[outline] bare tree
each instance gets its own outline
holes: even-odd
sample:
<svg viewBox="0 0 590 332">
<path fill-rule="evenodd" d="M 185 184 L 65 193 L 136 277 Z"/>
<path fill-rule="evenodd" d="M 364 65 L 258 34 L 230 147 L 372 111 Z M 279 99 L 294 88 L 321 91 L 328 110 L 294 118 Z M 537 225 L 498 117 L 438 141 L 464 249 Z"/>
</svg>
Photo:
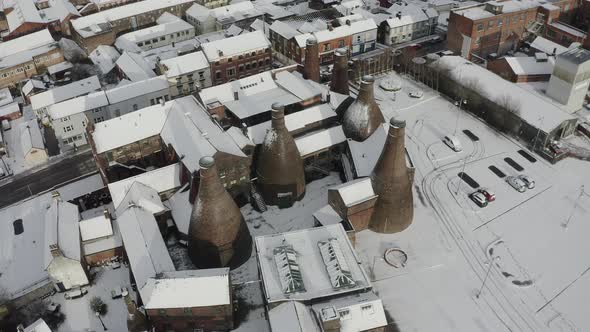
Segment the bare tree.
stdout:
<svg viewBox="0 0 590 332">
<path fill-rule="evenodd" d="M 513 134 L 518 134 L 522 121 L 520 116 L 521 112 L 521 103 L 517 99 L 512 96 L 508 94 L 504 94 L 496 100 L 496 104 L 500 107 L 499 113 L 501 117 L 500 122 L 500 129 Z"/>
</svg>

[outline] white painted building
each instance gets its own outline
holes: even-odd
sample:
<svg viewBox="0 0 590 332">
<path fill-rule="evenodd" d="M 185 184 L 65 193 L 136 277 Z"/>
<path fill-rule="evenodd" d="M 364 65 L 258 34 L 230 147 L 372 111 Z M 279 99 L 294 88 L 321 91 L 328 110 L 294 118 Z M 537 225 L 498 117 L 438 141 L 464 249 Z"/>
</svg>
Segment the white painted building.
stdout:
<svg viewBox="0 0 590 332">
<path fill-rule="evenodd" d="M 264 14 L 255 8 L 251 1 L 245 1 L 211 9 L 199 4 L 195 4 L 188 9 L 186 14 L 187 18 L 187 21 L 195 27 L 197 35 L 228 29 L 231 25 L 241 21 L 253 21 Z"/>
<path fill-rule="evenodd" d="M 438 23 L 438 12 L 432 8 L 421 8 L 412 4 L 403 5 L 395 4 L 386 10 L 391 14 L 391 18 L 387 19 L 381 24 L 380 31 L 381 37 L 380 39 L 383 44 L 390 45 L 406 42 L 433 34 Z"/>
<path fill-rule="evenodd" d="M 191 53 L 159 62 L 158 67 L 160 73 L 164 75 L 168 81 L 172 98 L 195 93 L 205 88 L 212 86 L 212 82 L 209 64 L 202 50 L 197 52 Z"/>
<path fill-rule="evenodd" d="M 176 43 L 191 39 L 195 37 L 195 28 L 190 24 L 172 14 L 166 12 L 157 19 L 155 26 L 149 27 L 124 34 L 116 39 L 115 46 L 121 51 L 139 52 L 170 45 Z"/>
<path fill-rule="evenodd" d="M 590 85 L 590 51 L 580 48 L 573 48 L 559 55 L 558 54 L 553 70 L 546 93 L 552 98 L 566 106 L 566 110 L 571 113 L 575 112 L 581 109 Z"/>
<path fill-rule="evenodd" d="M 50 124 L 54 130 L 61 147 L 67 146 L 71 147 L 87 145 L 86 127 L 89 122 L 97 123 L 135 111 L 170 99 L 168 83 L 164 75 L 149 79 L 124 85 L 120 87 L 105 91 L 100 91 L 52 105 L 47 111 Z"/>
</svg>

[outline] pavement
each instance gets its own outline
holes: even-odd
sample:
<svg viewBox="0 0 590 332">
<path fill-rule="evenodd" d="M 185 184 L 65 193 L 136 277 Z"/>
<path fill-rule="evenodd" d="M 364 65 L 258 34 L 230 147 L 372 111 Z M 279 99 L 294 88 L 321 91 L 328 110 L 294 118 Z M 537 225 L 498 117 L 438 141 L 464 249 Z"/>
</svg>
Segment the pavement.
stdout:
<svg viewBox="0 0 590 332">
<path fill-rule="evenodd" d="M 34 170 L 32 173 L 26 173 L 15 175 L 3 184 L 0 184 L 0 208 L 7 206 L 60 185 L 65 182 L 88 175 L 94 174 L 97 170 L 95 162 L 92 156 L 92 152 L 88 150 L 50 164 L 43 168 Z"/>
</svg>

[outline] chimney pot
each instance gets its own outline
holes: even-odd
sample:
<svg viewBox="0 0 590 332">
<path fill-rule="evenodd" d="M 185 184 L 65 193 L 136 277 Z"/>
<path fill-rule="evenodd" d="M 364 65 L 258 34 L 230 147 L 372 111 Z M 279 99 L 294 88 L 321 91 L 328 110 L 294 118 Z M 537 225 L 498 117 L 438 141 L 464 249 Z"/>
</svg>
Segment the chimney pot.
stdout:
<svg viewBox="0 0 590 332">
<path fill-rule="evenodd" d="M 401 128 L 405 128 L 406 126 L 406 121 L 404 120 L 397 120 L 396 118 L 392 117 L 390 120 L 390 126 L 392 127 Z"/>
</svg>

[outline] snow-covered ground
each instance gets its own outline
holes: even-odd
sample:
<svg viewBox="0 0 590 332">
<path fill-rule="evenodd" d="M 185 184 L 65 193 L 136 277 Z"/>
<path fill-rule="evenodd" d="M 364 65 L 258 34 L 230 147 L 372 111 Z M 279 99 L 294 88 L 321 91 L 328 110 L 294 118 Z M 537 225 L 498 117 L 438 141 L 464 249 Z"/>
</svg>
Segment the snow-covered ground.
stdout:
<svg viewBox="0 0 590 332">
<path fill-rule="evenodd" d="M 104 331 L 101 323 L 92 311 L 89 304 L 90 300 L 95 296 L 99 297 L 107 304 L 107 313 L 101 319 L 108 330 L 113 331 L 127 331 L 126 321 L 127 317 L 127 308 L 123 298 L 111 299 L 111 290 L 117 287 L 125 287 L 133 294 L 131 298 L 137 298 L 130 286 L 129 273 L 129 269 L 123 265 L 118 269 L 112 269 L 109 267 L 93 268 L 90 273 L 96 273 L 96 276 L 91 286 L 87 287 L 89 293 L 80 298 L 66 300 L 63 293 L 57 293 L 52 296 L 50 300 L 61 305 L 60 311 L 65 314 L 65 320 L 59 327 L 58 332 L 74 332 L 97 331 Z"/>
</svg>

